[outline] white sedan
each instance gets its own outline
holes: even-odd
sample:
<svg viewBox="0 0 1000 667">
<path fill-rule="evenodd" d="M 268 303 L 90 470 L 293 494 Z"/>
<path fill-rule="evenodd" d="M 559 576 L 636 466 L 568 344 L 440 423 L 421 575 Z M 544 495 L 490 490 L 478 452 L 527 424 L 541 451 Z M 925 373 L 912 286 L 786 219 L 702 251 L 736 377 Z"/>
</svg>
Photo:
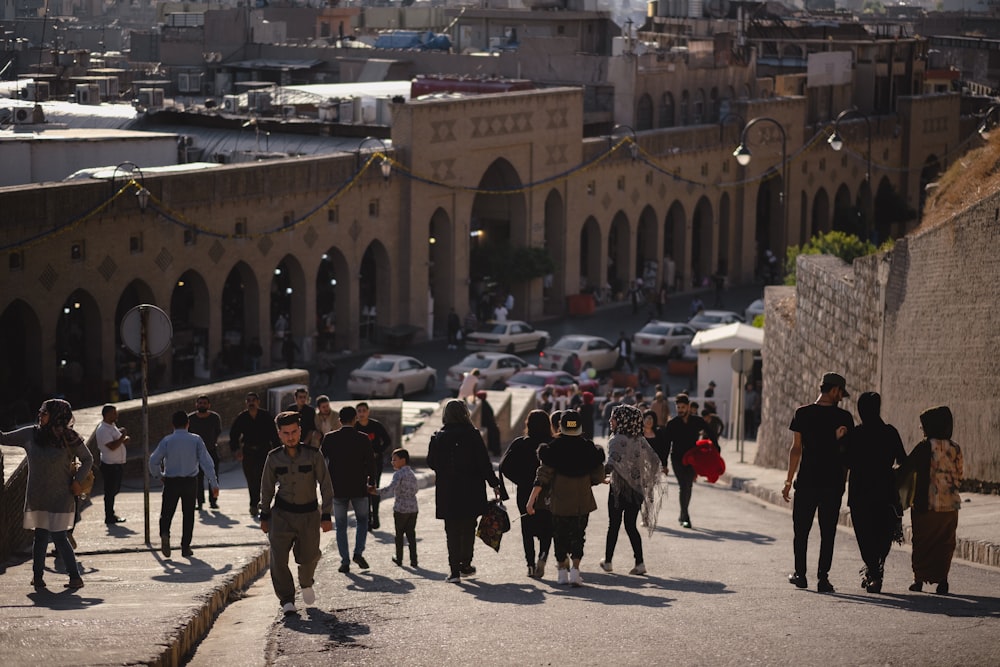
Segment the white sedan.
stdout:
<svg viewBox="0 0 1000 667">
<path fill-rule="evenodd" d="M 466 336 L 465 347 L 471 351 L 488 351 L 505 352 L 509 354 L 525 351 L 538 351 L 544 348 L 548 342 L 549 336 L 548 332 L 535 329 L 530 325 L 522 321 L 511 320 L 504 322 L 488 321 Z"/>
<path fill-rule="evenodd" d="M 507 379 L 528 366 L 528 363 L 519 357 L 511 354 L 494 352 L 478 352 L 466 356 L 462 361 L 448 369 L 445 379 L 446 387 L 454 392 L 458 391 L 466 374 L 474 369 L 479 369 L 480 374 L 476 390 L 497 389 L 502 389 Z"/>
<path fill-rule="evenodd" d="M 736 322 L 743 322 L 743 318 L 738 314 L 730 311 L 712 310 L 706 310 L 697 314 L 689 320 L 687 324 L 696 330 L 701 331 Z"/>
<path fill-rule="evenodd" d="M 612 369 L 616 364 L 618 355 L 615 346 L 609 341 L 601 337 L 582 335 L 568 335 L 562 337 L 553 345 L 544 349 L 539 356 L 539 367 L 543 368 L 567 371 L 575 375 L 582 370 L 592 368 L 596 371 L 603 371 Z"/>
<path fill-rule="evenodd" d="M 654 320 L 649 322 L 638 332 L 633 337 L 633 349 L 636 354 L 672 358 L 680 357 L 685 346 L 690 344 L 696 332 L 690 325 Z"/>
<path fill-rule="evenodd" d="M 401 355 L 377 354 L 372 356 L 359 368 L 351 372 L 347 381 L 347 388 L 352 397 L 398 397 L 422 391 L 432 391 L 436 384 L 437 371 L 415 358 Z"/>
</svg>

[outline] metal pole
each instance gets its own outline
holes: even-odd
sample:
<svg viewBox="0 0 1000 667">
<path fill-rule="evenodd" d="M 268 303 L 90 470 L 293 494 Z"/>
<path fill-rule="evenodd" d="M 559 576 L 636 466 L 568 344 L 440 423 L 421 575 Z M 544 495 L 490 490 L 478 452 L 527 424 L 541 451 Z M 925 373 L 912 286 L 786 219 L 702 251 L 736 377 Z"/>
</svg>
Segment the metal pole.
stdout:
<svg viewBox="0 0 1000 667">
<path fill-rule="evenodd" d="M 141 329 L 140 333 L 141 347 L 142 419 L 144 455 L 143 463 L 144 495 L 144 516 L 145 542 L 147 546 L 151 546 L 150 515 L 150 476 L 148 463 L 150 458 L 149 441 L 148 396 L 148 326 L 149 312 L 148 308 L 140 306 L 140 317 Z"/>
<path fill-rule="evenodd" d="M 737 449 L 740 454 L 740 462 L 743 463 L 744 437 L 745 439 L 744 425 L 743 406 L 744 374 L 741 369 L 739 373 L 739 380 L 737 402 L 737 422 L 736 426 L 737 438 Z"/>
</svg>

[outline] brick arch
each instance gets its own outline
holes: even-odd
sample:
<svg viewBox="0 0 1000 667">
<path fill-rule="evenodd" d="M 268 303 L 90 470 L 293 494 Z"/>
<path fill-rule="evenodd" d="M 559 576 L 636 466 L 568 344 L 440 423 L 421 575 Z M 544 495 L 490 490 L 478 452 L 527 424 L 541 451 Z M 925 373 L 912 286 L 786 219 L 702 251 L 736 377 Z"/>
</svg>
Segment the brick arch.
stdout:
<svg viewBox="0 0 1000 667">
<path fill-rule="evenodd" d="M 43 374 L 42 334 L 39 316 L 28 303 L 20 299 L 13 299 L 0 315 L 0 403 L 5 409 L 0 415 L 0 428 L 6 430 L 31 421 L 38 406 L 31 404 L 39 401 Z"/>
</svg>

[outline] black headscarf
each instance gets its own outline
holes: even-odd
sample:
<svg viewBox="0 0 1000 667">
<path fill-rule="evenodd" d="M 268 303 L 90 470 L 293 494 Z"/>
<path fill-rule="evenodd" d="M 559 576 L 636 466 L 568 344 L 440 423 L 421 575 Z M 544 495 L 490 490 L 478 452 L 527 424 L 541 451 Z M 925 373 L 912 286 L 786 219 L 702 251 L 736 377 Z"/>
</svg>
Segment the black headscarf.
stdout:
<svg viewBox="0 0 1000 667">
<path fill-rule="evenodd" d="M 920 414 L 920 421 L 925 434 L 929 438 L 947 440 L 951 439 L 953 432 L 953 417 L 950 409 L 946 406 L 938 406 L 927 410 Z"/>
<path fill-rule="evenodd" d="M 881 404 L 881 396 L 876 392 L 864 392 L 859 397 L 857 401 L 858 412 L 861 422 L 865 425 L 870 425 L 874 426 L 884 424 L 883 420 L 880 414 Z"/>
</svg>

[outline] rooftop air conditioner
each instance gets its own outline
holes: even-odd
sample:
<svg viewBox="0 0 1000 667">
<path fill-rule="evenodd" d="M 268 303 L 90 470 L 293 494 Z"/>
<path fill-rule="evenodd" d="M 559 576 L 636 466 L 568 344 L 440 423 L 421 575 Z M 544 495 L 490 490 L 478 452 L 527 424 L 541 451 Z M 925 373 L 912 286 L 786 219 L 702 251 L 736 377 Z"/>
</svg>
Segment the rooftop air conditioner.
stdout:
<svg viewBox="0 0 1000 667">
<path fill-rule="evenodd" d="M 77 84 L 75 90 L 75 99 L 76 103 L 84 105 L 96 105 L 100 103 L 100 93 L 98 85 L 86 83 L 87 84 Z"/>
<path fill-rule="evenodd" d="M 248 105 L 251 110 L 259 112 L 266 112 L 270 110 L 271 106 L 271 93 L 264 91 L 250 91 L 248 94 Z"/>
<path fill-rule="evenodd" d="M 33 116 L 32 109 L 25 107 L 21 107 L 12 109 L 13 123 L 16 124 L 29 124 L 33 123 Z"/>
<path fill-rule="evenodd" d="M 239 95 L 225 95 L 223 99 L 223 108 L 225 112 L 233 114 L 239 113 Z"/>
<path fill-rule="evenodd" d="M 30 82 L 26 84 L 26 90 L 25 98 L 30 101 L 48 101 L 49 97 L 49 82 L 45 81 L 41 81 L 37 82 Z"/>
<path fill-rule="evenodd" d="M 154 109 L 163 107 L 164 92 L 162 88 L 140 88 L 138 94 L 138 105 L 147 109 Z"/>
</svg>

